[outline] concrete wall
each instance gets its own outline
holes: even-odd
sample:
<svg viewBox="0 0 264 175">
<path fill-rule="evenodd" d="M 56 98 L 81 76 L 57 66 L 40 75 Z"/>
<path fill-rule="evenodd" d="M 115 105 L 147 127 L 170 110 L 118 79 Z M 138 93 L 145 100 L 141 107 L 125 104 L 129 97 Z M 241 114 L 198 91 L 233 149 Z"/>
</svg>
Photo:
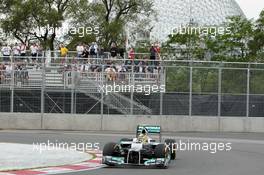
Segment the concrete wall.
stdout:
<svg viewBox="0 0 264 175">
<path fill-rule="evenodd" d="M 101 116 L 99 115 L 93 115 L 49 114 L 45 114 L 42 121 L 41 114 L 23 113 L 0 113 L 0 129 L 38 129 L 61 130 L 75 130 L 98 131 L 127 131 L 134 132 L 137 125 L 140 124 L 150 124 L 161 125 L 163 131 L 168 132 L 186 131 L 201 132 L 264 132 L 264 118 L 229 117 L 206 117 L 196 116 L 192 117 L 186 116 L 134 116 L 110 115 Z"/>
</svg>

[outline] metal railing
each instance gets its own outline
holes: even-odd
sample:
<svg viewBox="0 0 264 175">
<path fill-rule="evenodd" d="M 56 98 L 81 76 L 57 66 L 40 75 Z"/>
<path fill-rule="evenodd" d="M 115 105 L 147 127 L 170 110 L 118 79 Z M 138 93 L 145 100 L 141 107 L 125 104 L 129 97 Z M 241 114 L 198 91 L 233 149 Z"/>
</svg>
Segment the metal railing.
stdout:
<svg viewBox="0 0 264 175">
<path fill-rule="evenodd" d="M 192 116 L 196 115 L 207 116 L 234 116 L 257 117 L 264 117 L 264 63 L 219 62 L 215 61 L 206 61 L 162 60 L 153 61 L 146 59 L 139 60 L 115 59 L 89 58 L 67 58 L 67 61 L 62 62 L 62 58 L 48 57 L 57 61 L 47 62 L 47 57 L 42 56 L 41 62 L 34 63 L 26 62 L 21 63 L 14 61 L 7 63 L 3 63 L 10 67 L 6 70 L 0 68 L 0 112 L 36 112 L 47 113 L 51 112 L 66 113 L 87 113 L 106 114 L 113 113 L 129 115 L 131 114 L 154 115 L 187 115 Z M 114 82 L 117 85 L 142 85 L 157 86 L 166 85 L 166 92 L 158 92 L 147 95 L 140 91 L 131 91 L 127 90 L 123 93 L 111 93 L 108 95 L 101 91 L 100 86 L 107 85 L 113 85 Z M 126 72 L 115 72 L 115 80 L 109 80 L 109 75 L 105 69 L 114 65 L 126 67 Z M 138 67 L 150 68 L 145 72 L 139 71 Z M 88 69 L 83 70 L 79 68 L 86 64 Z M 138 62 L 144 62 L 143 66 Z M 22 65 L 19 69 L 17 65 Z"/>
</svg>

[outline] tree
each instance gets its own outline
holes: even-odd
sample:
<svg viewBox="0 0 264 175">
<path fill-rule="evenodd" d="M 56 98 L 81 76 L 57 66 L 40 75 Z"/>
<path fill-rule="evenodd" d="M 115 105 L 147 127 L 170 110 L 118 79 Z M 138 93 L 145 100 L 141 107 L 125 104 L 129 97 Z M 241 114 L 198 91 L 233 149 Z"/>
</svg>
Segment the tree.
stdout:
<svg viewBox="0 0 264 175">
<path fill-rule="evenodd" d="M 218 34 L 216 37 L 212 38 L 207 38 L 206 41 L 206 46 L 208 50 L 208 51 L 212 53 L 212 60 L 219 61 L 228 61 L 243 62 L 248 61 L 250 60 L 249 49 L 249 43 L 252 39 L 253 33 L 253 25 L 252 21 L 246 19 L 246 18 L 239 16 L 228 17 L 228 22 L 224 25 L 227 30 L 222 34 Z"/>
<path fill-rule="evenodd" d="M 63 25 L 61 24 L 65 21 L 66 13 L 69 7 L 75 0 L 23 0 L 25 1 L 17 0 L 2 0 L 2 3 L 0 5 L 0 9 L 5 9 L 7 10 L 1 11 L 0 15 L 4 15 L 5 17 L 1 22 L 1 26 L 5 32 L 12 35 L 23 43 L 27 43 L 31 40 L 38 40 L 42 45 L 46 49 L 54 50 L 54 43 L 57 33 L 57 29 Z"/>
<path fill-rule="evenodd" d="M 183 28 L 186 30 L 182 31 L 178 31 L 178 32 L 171 35 L 169 35 L 169 39 L 167 43 L 167 47 L 173 47 L 177 50 L 178 50 L 180 55 L 185 58 L 195 60 L 195 59 L 202 60 L 204 59 L 205 55 L 204 48 L 202 47 L 203 41 L 203 39 L 198 31 L 199 30 L 193 30 L 198 28 L 198 26 L 191 24 L 189 24 Z"/>
<path fill-rule="evenodd" d="M 256 59 L 258 61 L 263 61 L 264 53 L 264 10 L 263 10 L 260 15 L 259 18 L 256 22 L 255 29 L 253 35 L 253 40 L 250 41 L 249 44 L 250 51 L 251 57 Z"/>
<path fill-rule="evenodd" d="M 77 3 L 71 8 L 77 8 L 76 12 L 71 15 L 72 20 L 73 18 L 72 24 L 76 26 L 90 26 L 95 27 L 95 26 L 99 27 L 100 32 L 96 37 L 100 44 L 105 48 L 109 48 L 112 42 L 115 42 L 119 44 L 124 44 L 126 39 L 126 35 L 125 31 L 131 22 L 135 24 L 138 22 L 150 17 L 151 15 L 155 14 L 152 8 L 153 4 L 152 0 L 100 0 L 95 3 L 89 3 L 85 0 L 81 0 Z"/>
</svg>

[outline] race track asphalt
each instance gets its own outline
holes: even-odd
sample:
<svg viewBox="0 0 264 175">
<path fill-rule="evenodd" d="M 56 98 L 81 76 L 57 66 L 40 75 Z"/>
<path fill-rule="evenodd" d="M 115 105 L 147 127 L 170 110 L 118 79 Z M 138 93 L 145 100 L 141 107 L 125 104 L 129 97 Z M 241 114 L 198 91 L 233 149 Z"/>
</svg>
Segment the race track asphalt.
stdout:
<svg viewBox="0 0 264 175">
<path fill-rule="evenodd" d="M 218 151 L 217 153 L 213 154 L 208 151 L 177 151 L 177 159 L 171 163 L 169 169 L 159 169 L 132 167 L 110 168 L 103 168 L 90 171 L 69 173 L 76 175 L 264 175 L 264 134 L 248 133 L 165 133 L 163 138 L 175 138 L 179 142 L 180 140 L 185 143 L 199 143 L 201 144 L 206 143 L 210 144 L 215 143 L 225 143 L 223 144 L 231 143 L 232 150 L 228 151 Z M 122 138 L 133 137 L 133 134 L 126 133 L 122 134 L 118 133 L 105 133 L 62 131 L 10 131 L 2 130 L 0 133 L 0 142 L 19 143 L 29 144 L 38 143 L 47 143 L 48 141 L 52 143 L 99 143 L 101 150 L 104 144 L 108 142 L 118 141 Z"/>
</svg>

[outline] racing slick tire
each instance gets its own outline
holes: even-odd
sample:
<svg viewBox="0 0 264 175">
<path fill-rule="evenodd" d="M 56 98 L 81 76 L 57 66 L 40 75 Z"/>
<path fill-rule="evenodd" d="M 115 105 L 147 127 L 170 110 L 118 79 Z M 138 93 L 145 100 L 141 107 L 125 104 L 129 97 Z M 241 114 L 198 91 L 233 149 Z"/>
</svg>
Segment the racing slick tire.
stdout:
<svg viewBox="0 0 264 175">
<path fill-rule="evenodd" d="M 165 141 L 166 145 L 170 148 L 171 156 L 171 160 L 175 160 L 176 158 L 176 145 L 174 144 L 177 142 L 173 139 L 166 139 Z"/>
<path fill-rule="evenodd" d="M 103 156 L 114 156 L 116 149 L 116 145 L 118 144 L 114 143 L 108 143 L 104 146 L 103 151 Z M 106 165 L 110 166 L 114 166 L 114 164 L 112 164 L 105 162 Z"/>
<path fill-rule="evenodd" d="M 129 142 L 133 141 L 133 139 L 127 138 L 123 138 L 119 141 L 122 142 Z"/>
<path fill-rule="evenodd" d="M 160 144 L 158 145 L 157 145 L 154 151 L 155 153 L 155 157 L 158 158 L 171 159 L 170 156 L 171 156 L 170 151 L 165 144 Z M 168 163 L 163 163 L 165 164 L 159 165 L 157 167 L 166 169 L 167 167 L 168 169 Z"/>
<path fill-rule="evenodd" d="M 108 143 L 104 146 L 103 151 L 103 156 L 113 156 L 115 151 L 116 143 Z"/>
</svg>

